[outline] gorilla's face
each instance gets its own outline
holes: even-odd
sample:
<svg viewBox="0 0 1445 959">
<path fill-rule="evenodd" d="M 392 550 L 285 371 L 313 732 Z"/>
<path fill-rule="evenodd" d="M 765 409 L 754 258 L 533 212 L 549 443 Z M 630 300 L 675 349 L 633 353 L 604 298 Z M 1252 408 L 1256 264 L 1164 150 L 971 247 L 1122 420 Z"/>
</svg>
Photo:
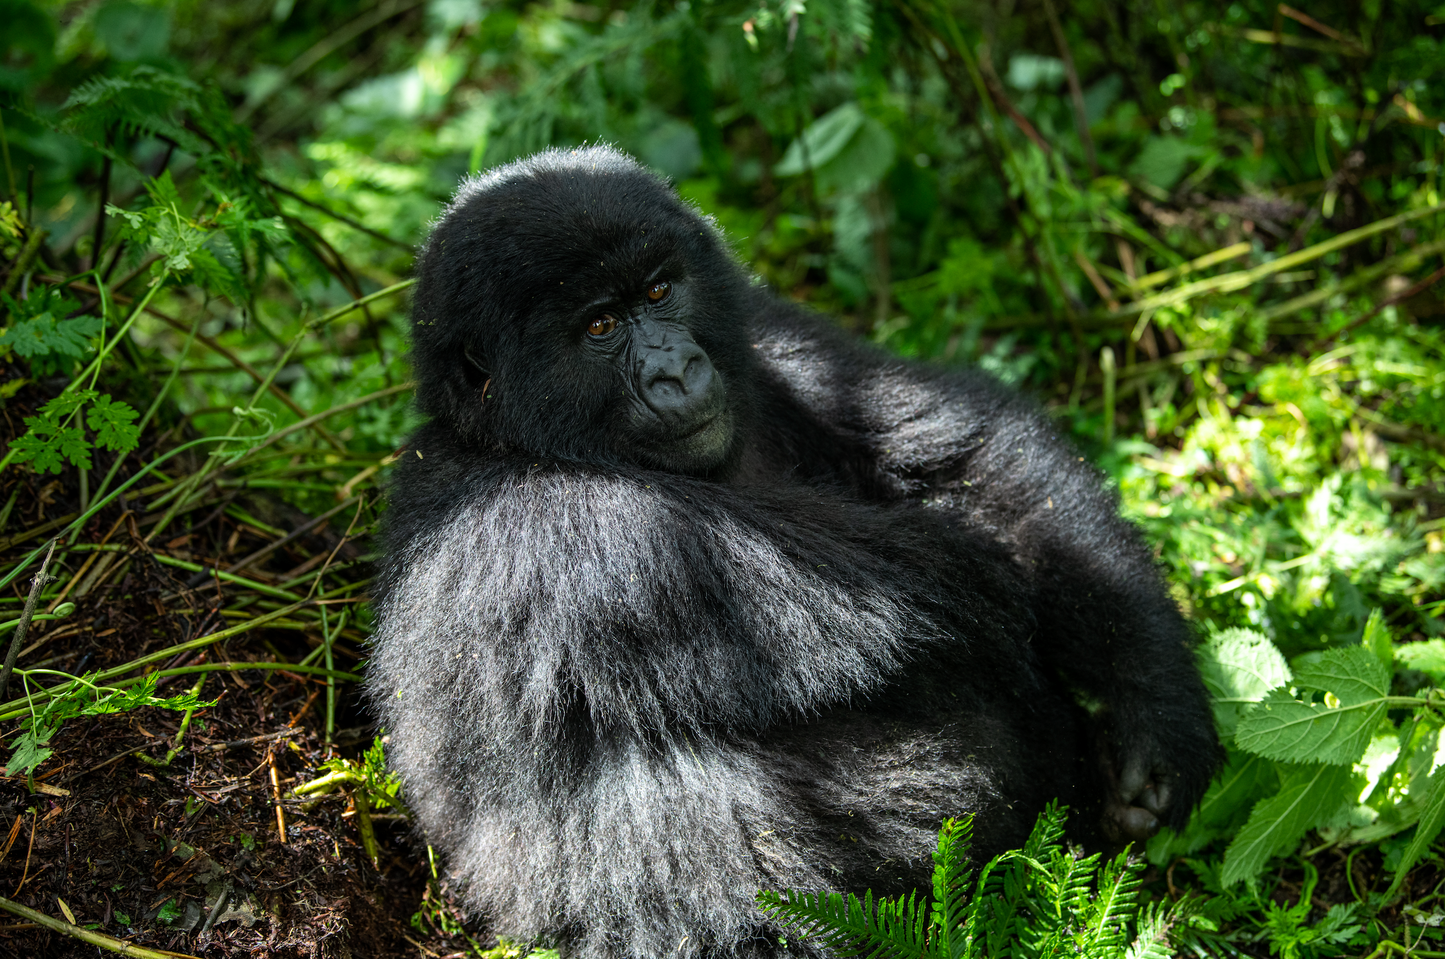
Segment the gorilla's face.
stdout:
<svg viewBox="0 0 1445 959">
<path fill-rule="evenodd" d="M 707 473 L 727 457 L 734 431 L 734 418 L 727 404 L 727 382 L 689 330 L 691 284 L 665 279 L 665 273 L 645 284 L 634 296 L 589 303 L 582 349 L 584 361 L 616 369 L 624 387 L 613 417 L 614 429 L 628 436 L 639 461 L 673 472 Z"/>
<path fill-rule="evenodd" d="M 413 353 L 423 411 L 448 421 L 460 437 L 483 444 L 498 443 L 530 453 L 604 464 L 624 464 L 702 476 L 721 476 L 737 458 L 755 361 L 749 345 L 752 293 L 712 226 L 655 177 L 618 153 L 597 149 L 544 154 L 466 183 L 428 242 L 418 267 L 419 283 L 414 304 Z"/>
</svg>

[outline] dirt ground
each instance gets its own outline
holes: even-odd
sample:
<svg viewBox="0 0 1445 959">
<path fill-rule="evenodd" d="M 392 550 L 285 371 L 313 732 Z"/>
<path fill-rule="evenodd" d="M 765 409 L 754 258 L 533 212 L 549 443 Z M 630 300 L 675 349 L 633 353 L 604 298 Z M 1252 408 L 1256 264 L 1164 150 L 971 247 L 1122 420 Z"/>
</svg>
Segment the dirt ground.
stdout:
<svg viewBox="0 0 1445 959">
<path fill-rule="evenodd" d="M 68 720 L 47 744 L 54 754 L 34 771 L 33 786 L 20 776 L 0 777 L 0 895 L 48 916 L 147 948 L 208 957 L 353 957 L 458 954 L 468 941 L 441 935 L 435 923 L 454 919 L 433 882 L 426 852 L 396 810 L 371 811 L 379 856 L 374 867 L 364 848 L 352 791 L 291 799 L 289 791 L 324 774 L 329 757 L 358 758 L 374 737 L 354 683 L 339 685 L 332 743 L 325 742 L 326 679 L 279 668 L 247 669 L 246 662 L 298 663 L 322 642 L 316 618 L 295 614 L 202 649 L 155 661 L 149 670 L 228 662 L 228 670 L 208 673 L 199 698 L 215 704 L 197 711 L 168 764 L 185 713 L 150 707 Z M 19 669 L 89 674 L 230 627 L 286 604 L 286 600 L 214 575 L 280 540 L 279 533 L 304 529 L 241 571 L 248 583 L 277 588 L 315 568 L 337 571 L 326 583 L 352 581 L 359 587 L 327 608 L 333 615 L 364 600 L 369 542 L 364 520 L 343 537 L 353 509 L 304 531 L 311 517 L 261 492 L 219 488 L 148 543 L 145 532 L 159 519 L 136 500 L 113 504 L 90 521 L 75 542 L 107 545 L 111 553 L 60 548 L 49 572 L 78 608 L 66 619 L 32 623 L 17 662 Z M 7 570 L 60 528 L 78 508 L 78 475 L 70 466 L 57 478 L 13 467 L 0 474 L 0 504 L 15 498 L 0 534 L 0 569 Z M 108 955 L 89 943 L 0 911 L 0 955 L 29 958 Z M 336 668 L 353 671 L 363 659 L 364 630 L 348 626 L 334 642 Z M 0 622 L 16 619 L 35 573 L 34 565 L 0 593 Z M 160 679 L 156 696 L 188 692 L 200 673 Z M 0 725 L 7 758 L 22 727 L 12 719 Z M 8 403 L 5 420 L 19 427 L 25 397 Z M 8 648 L 14 632 L 0 632 L 0 649 Z M 6 699 L 25 695 L 16 678 Z M 60 677 L 31 677 L 44 687 Z M 105 453 L 91 475 L 109 466 Z"/>
</svg>

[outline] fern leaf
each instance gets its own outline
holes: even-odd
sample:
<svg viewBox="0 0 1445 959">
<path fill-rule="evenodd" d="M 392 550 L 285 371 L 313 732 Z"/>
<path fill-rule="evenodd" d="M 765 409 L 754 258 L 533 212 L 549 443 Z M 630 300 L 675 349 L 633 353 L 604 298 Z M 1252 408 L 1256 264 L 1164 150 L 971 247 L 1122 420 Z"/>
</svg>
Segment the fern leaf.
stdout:
<svg viewBox="0 0 1445 959">
<path fill-rule="evenodd" d="M 816 893 L 762 890 L 756 895 L 759 906 L 772 917 L 818 943 L 839 957 L 861 957 L 865 959 L 921 959 L 925 945 L 916 937 L 923 933 L 922 923 L 917 921 L 919 906 L 915 897 L 890 904 L 875 905 L 870 890 L 861 902 L 856 895 L 830 892 Z"/>
<path fill-rule="evenodd" d="M 1089 926 L 1085 934 L 1085 951 L 1099 950 L 1108 955 L 1118 955 L 1129 942 L 1128 925 L 1137 908 L 1137 899 L 1141 884 L 1142 865 L 1131 865 L 1128 860 L 1128 849 L 1104 866 L 1099 875 L 1097 895 L 1089 905 Z"/>
<path fill-rule="evenodd" d="M 1138 924 L 1138 933 L 1124 952 L 1124 959 L 1170 959 L 1175 953 L 1169 941 L 1168 934 L 1173 925 L 1183 917 L 1189 906 L 1187 899 L 1170 905 L 1154 903 L 1145 908 Z M 1118 955 L 1117 949 L 1112 955 Z"/>
<path fill-rule="evenodd" d="M 933 873 L 933 920 L 932 953 L 944 959 L 958 959 L 970 953 L 967 900 L 973 872 L 967 860 L 967 853 L 971 843 L 972 816 L 945 820 L 939 833 L 937 849 L 933 856 L 935 865 Z"/>
</svg>

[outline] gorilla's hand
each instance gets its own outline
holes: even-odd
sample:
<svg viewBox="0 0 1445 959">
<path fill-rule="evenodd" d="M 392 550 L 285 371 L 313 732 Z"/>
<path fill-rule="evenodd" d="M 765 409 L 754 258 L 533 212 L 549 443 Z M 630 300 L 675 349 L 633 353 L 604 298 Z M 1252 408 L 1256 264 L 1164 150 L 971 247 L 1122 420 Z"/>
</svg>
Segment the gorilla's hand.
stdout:
<svg viewBox="0 0 1445 959">
<path fill-rule="evenodd" d="M 1101 825 L 1106 836 L 1113 842 L 1145 841 L 1158 833 L 1175 791 L 1171 780 L 1177 776 L 1167 768 L 1152 762 L 1138 752 L 1124 760 L 1122 767 L 1116 772 L 1112 764 L 1106 764 L 1109 786 Z"/>
<path fill-rule="evenodd" d="M 1124 709 L 1108 718 L 1100 758 L 1107 789 L 1101 827 L 1106 837 L 1115 842 L 1143 841 L 1153 836 L 1163 825 L 1181 829 L 1204 792 L 1218 762 L 1219 748 L 1209 717 L 1186 723 L 1184 703 L 1176 702 L 1142 711 L 1151 715 L 1130 717 Z"/>
</svg>

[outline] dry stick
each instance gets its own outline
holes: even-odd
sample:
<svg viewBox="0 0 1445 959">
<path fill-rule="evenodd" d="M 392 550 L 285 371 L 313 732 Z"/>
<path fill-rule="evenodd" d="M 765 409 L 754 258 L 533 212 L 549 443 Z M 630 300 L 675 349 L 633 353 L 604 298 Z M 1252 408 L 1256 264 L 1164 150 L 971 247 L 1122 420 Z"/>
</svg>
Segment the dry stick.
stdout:
<svg viewBox="0 0 1445 959">
<path fill-rule="evenodd" d="M 1097 177 L 1099 173 L 1094 146 L 1090 133 L 1084 98 L 1077 70 L 1066 38 L 1063 31 L 1052 0 L 1043 0 L 1043 4 L 1052 34 L 1064 65 L 1074 111 L 1077 131 L 1084 148 L 1092 177 Z"/>
<path fill-rule="evenodd" d="M 354 503 L 357 498 L 353 497 L 320 515 L 312 518 L 282 538 L 263 547 L 228 567 L 225 572 L 238 573 L 276 550 L 281 548 L 328 520 L 342 510 Z"/>
<path fill-rule="evenodd" d="M 0 896 L 0 908 L 63 935 L 118 954 L 139 959 L 199 959 L 189 954 L 147 948 L 55 918 Z"/>
<path fill-rule="evenodd" d="M 1326 25 L 1305 13 L 1280 2 L 1277 7 L 1278 13 L 1291 18 L 1325 36 L 1340 43 L 1354 48 L 1362 54 L 1366 52 L 1361 43 L 1337 30 Z"/>
<path fill-rule="evenodd" d="M 286 823 L 274 753 L 274 748 L 267 750 L 267 762 L 269 766 L 269 775 L 272 788 L 276 820 L 279 834 L 279 840 L 281 844 L 287 844 Z"/>
<path fill-rule="evenodd" d="M 52 540 L 38 572 L 33 578 L 30 592 L 24 605 L 21 617 L 5 659 L 3 669 L 0 669 L 0 701 L 4 700 L 8 692 L 8 686 L 19 651 L 23 646 L 28 627 L 33 616 L 43 587 L 51 580 L 47 572 L 58 538 Z"/>
</svg>

